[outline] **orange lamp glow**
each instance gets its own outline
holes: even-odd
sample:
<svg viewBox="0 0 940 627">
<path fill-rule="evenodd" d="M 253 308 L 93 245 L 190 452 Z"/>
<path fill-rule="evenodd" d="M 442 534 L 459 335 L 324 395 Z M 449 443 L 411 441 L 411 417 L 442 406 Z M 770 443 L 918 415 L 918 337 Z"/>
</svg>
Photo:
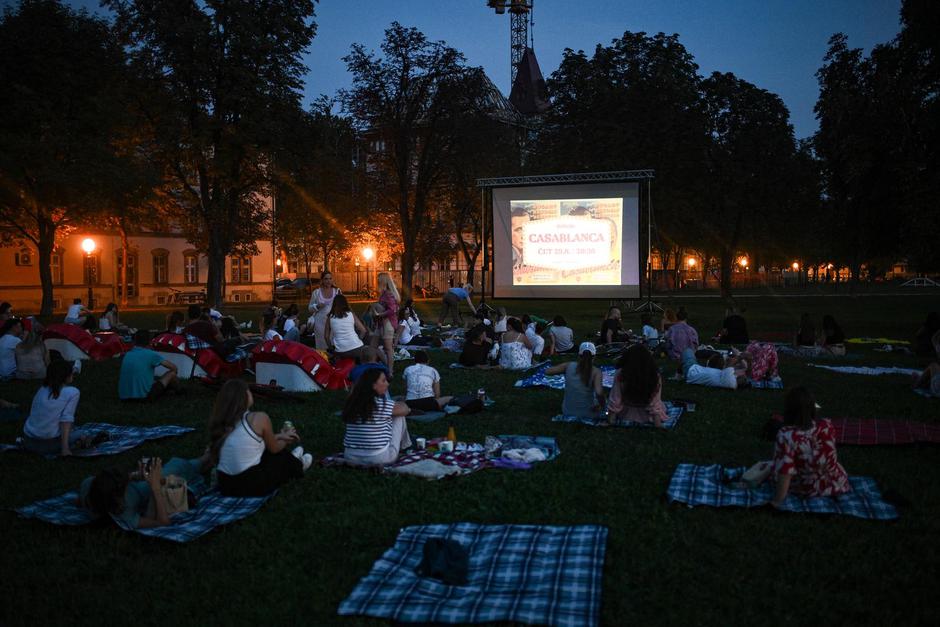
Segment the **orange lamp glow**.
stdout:
<svg viewBox="0 0 940 627">
<path fill-rule="evenodd" d="M 96 248 L 96 244 L 94 240 L 90 238 L 86 238 L 81 242 L 81 247 L 84 252 L 89 255 L 94 252 Z"/>
</svg>

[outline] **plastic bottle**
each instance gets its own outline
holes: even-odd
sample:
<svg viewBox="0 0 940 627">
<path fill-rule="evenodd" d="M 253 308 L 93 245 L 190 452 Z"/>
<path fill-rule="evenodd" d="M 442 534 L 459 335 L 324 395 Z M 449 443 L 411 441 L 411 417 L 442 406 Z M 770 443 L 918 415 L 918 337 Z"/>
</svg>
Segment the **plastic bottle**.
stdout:
<svg viewBox="0 0 940 627">
<path fill-rule="evenodd" d="M 448 429 L 447 440 L 450 440 L 456 447 L 457 440 L 454 426 L 450 425 Z"/>
</svg>

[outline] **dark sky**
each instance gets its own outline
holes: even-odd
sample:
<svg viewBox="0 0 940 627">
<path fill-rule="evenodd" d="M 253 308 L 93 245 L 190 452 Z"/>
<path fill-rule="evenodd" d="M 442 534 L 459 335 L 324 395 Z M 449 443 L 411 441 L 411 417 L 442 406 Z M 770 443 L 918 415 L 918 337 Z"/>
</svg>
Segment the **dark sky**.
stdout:
<svg viewBox="0 0 940 627">
<path fill-rule="evenodd" d="M 829 37 L 835 32 L 847 33 L 850 45 L 869 51 L 873 45 L 889 41 L 899 32 L 899 0 L 535 0 L 534 33 L 536 54 L 546 77 L 559 66 L 564 48 L 591 52 L 598 43 L 606 44 L 626 31 L 679 33 L 681 42 L 695 57 L 704 76 L 714 71 L 727 71 L 781 96 L 789 109 L 798 139 L 812 134 L 817 126 L 812 110 L 818 94 L 815 72 L 820 67 Z M 376 49 L 388 24 L 394 20 L 422 30 L 430 39 L 443 40 L 464 53 L 469 64 L 482 66 L 500 89 L 509 92 L 509 14 L 499 16 L 486 6 L 486 0 L 321 0 L 317 9 L 318 34 L 308 53 L 307 101 L 321 94 L 333 95 L 337 89 L 347 86 L 350 79 L 341 60 L 354 41 Z M 97 0 L 71 0 L 72 6 L 97 8 Z"/>
</svg>

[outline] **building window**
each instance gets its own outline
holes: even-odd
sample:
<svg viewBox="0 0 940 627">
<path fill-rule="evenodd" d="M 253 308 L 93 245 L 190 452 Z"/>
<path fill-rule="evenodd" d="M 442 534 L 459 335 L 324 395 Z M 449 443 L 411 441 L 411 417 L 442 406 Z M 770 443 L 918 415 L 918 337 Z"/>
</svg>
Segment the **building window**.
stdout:
<svg viewBox="0 0 940 627">
<path fill-rule="evenodd" d="M 231 257 L 231 281 L 233 284 L 238 283 L 251 283 L 251 257 Z"/>
<path fill-rule="evenodd" d="M 197 284 L 199 281 L 199 272 L 198 255 L 194 252 L 184 253 L 184 283 L 191 284 Z"/>
<path fill-rule="evenodd" d="M 128 253 L 127 258 L 127 269 L 126 273 L 127 291 L 128 298 L 132 298 L 138 296 L 137 283 L 137 255 Z M 123 256 L 118 250 L 116 264 L 117 274 L 116 278 L 118 296 L 122 295 L 121 275 Z"/>
<path fill-rule="evenodd" d="M 26 248 L 24 248 L 19 251 L 15 253 L 15 265 L 20 266 L 32 266 L 32 254 L 30 250 Z"/>
<path fill-rule="evenodd" d="M 98 285 L 100 282 L 100 277 L 101 273 L 100 254 L 93 253 L 92 255 L 84 254 L 83 259 L 83 276 L 84 284 L 89 285 Z"/>
<path fill-rule="evenodd" d="M 163 285 L 168 284 L 168 251 L 162 250 L 152 251 L 153 284 L 158 285 Z"/>
<path fill-rule="evenodd" d="M 50 266 L 52 277 L 52 281 L 54 285 L 63 285 L 63 252 L 60 250 L 56 250 L 51 253 L 50 260 Z"/>
</svg>

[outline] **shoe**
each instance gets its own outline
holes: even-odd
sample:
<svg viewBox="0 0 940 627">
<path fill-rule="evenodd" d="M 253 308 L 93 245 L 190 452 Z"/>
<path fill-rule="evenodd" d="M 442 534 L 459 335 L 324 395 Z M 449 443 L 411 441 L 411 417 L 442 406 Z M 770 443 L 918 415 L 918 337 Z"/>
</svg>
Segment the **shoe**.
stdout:
<svg viewBox="0 0 940 627">
<path fill-rule="evenodd" d="M 302 459 L 304 455 L 304 450 L 302 446 L 296 446 L 291 452 L 291 454 L 297 458 L 297 459 L 302 461 Z"/>
<path fill-rule="evenodd" d="M 306 453 L 301 458 L 303 470 L 306 471 L 312 466 L 313 462 L 313 457 L 311 453 Z"/>
</svg>

